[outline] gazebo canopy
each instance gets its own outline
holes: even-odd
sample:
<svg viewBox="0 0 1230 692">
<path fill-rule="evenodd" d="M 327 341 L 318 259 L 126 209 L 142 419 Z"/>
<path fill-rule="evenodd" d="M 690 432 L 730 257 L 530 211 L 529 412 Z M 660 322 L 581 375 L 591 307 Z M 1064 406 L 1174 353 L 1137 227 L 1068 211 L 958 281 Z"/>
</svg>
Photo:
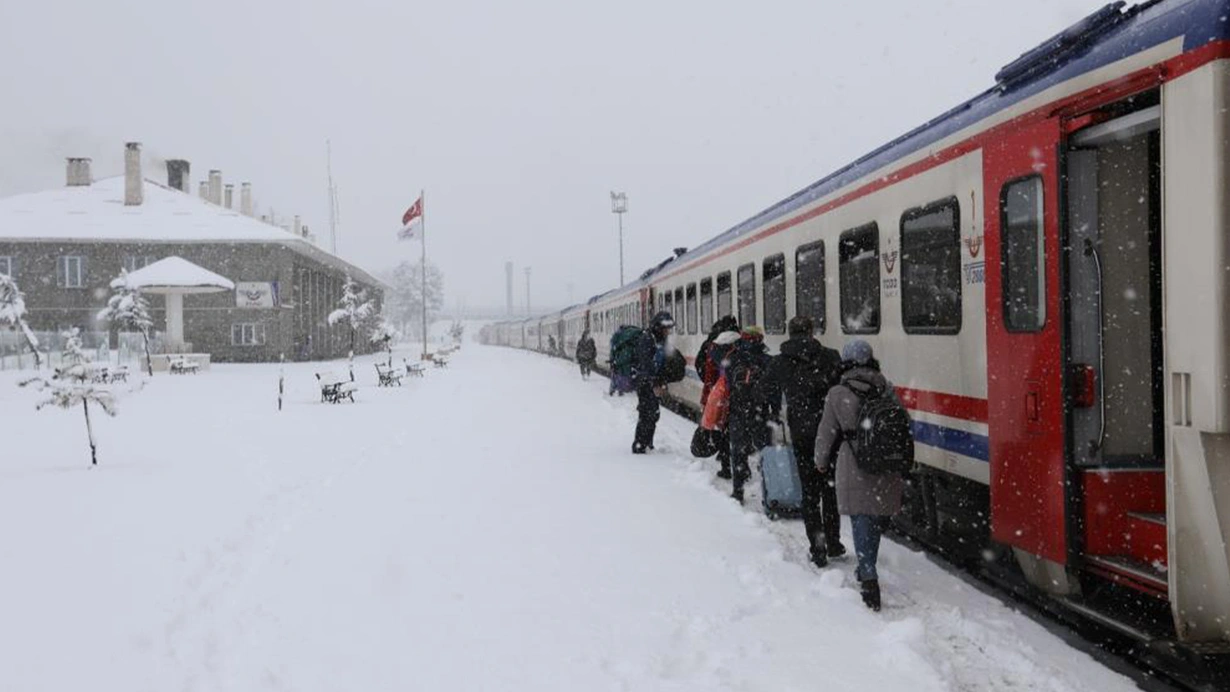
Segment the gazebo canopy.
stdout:
<svg viewBox="0 0 1230 692">
<path fill-rule="evenodd" d="M 228 279 L 177 256 L 172 256 L 152 263 L 127 275 L 127 285 L 144 293 L 163 294 L 180 294 L 211 293 L 234 289 L 234 283 Z M 115 289 L 125 284 L 122 278 L 116 278 L 111 285 Z"/>
</svg>

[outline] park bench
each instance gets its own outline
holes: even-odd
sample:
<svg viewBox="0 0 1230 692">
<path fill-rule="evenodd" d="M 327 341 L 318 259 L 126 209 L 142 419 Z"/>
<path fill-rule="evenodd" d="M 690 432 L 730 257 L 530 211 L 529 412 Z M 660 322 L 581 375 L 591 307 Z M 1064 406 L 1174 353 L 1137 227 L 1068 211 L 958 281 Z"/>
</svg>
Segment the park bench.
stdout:
<svg viewBox="0 0 1230 692">
<path fill-rule="evenodd" d="M 402 384 L 401 380 L 404 375 L 393 368 L 380 363 L 374 364 L 378 374 L 378 386 L 387 386 L 391 387 L 395 384 L 399 386 Z"/>
<path fill-rule="evenodd" d="M 199 371 L 200 365 L 196 362 L 190 359 L 182 357 L 174 357 L 169 360 L 168 365 L 168 369 L 171 374 L 186 374 L 190 373 L 195 374 Z"/>
<path fill-rule="evenodd" d="M 322 403 L 338 403 L 344 398 L 354 403 L 354 394 L 358 388 L 349 376 L 331 372 L 315 374 L 320 386 Z"/>
<path fill-rule="evenodd" d="M 443 353 L 436 353 L 428 356 L 435 367 L 440 368 L 446 368 L 448 364 L 448 359 Z"/>
<path fill-rule="evenodd" d="M 127 382 L 129 370 L 127 366 L 122 365 L 116 366 L 110 366 L 106 364 L 89 364 L 88 370 L 91 382 L 98 383 Z"/>
<path fill-rule="evenodd" d="M 403 359 L 407 375 L 418 377 L 424 377 L 426 369 L 423 363 L 419 362 L 413 363 L 409 363 Z"/>
</svg>

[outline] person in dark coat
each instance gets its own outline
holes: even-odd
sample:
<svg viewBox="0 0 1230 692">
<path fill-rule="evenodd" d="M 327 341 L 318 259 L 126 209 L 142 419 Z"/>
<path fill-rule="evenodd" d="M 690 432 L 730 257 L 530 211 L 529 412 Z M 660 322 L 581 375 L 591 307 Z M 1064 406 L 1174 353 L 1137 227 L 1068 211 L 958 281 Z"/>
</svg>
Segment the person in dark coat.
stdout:
<svg viewBox="0 0 1230 692">
<path fill-rule="evenodd" d="M 588 379 L 596 362 L 596 345 L 587 328 L 583 333 L 577 344 L 575 356 L 578 364 L 580 368 L 583 379 Z"/>
<path fill-rule="evenodd" d="M 739 324 L 733 316 L 725 316 L 715 322 L 697 353 L 694 366 L 702 383 L 701 406 L 703 410 L 711 392 L 721 375 L 722 363 L 726 360 L 733 345 L 739 338 Z M 728 429 L 709 431 L 713 441 L 718 450 L 716 457 L 720 465 L 717 477 L 725 479 L 731 479 L 730 451 Z"/>
<path fill-rule="evenodd" d="M 874 474 L 863 473 L 858 467 L 851 444 L 846 443 L 851 432 L 856 430 L 863 396 L 874 389 L 896 399 L 894 386 L 884 377 L 868 343 L 859 339 L 847 343 L 842 352 L 843 360 L 848 367 L 839 384 L 833 387 L 827 394 L 822 418 L 817 431 L 816 448 L 826 453 L 817 454 L 816 462 L 820 472 L 826 472 L 835 465 L 836 493 L 840 513 L 850 517 L 858 566 L 856 572 L 865 605 L 877 612 L 880 608 L 880 592 L 876 567 L 881 536 L 889 518 L 900 510 L 904 480 L 896 473 Z"/>
<path fill-rule="evenodd" d="M 649 328 L 642 332 L 635 345 L 632 374 L 638 397 L 638 418 L 632 450 L 633 454 L 644 454 L 653 447 L 656 424 L 660 417 L 660 396 L 664 393 L 667 382 L 663 372 L 666 355 L 665 351 L 667 339 L 674 325 L 673 319 L 668 312 L 658 312 L 652 319 Z"/>
<path fill-rule="evenodd" d="M 730 392 L 728 427 L 730 439 L 730 452 L 733 488 L 731 497 L 741 503 L 744 495 L 743 486 L 750 476 L 748 457 L 769 443 L 768 420 L 775 413 L 763 396 L 759 384 L 768 367 L 769 357 L 763 341 L 763 332 L 759 327 L 751 326 L 744 329 L 729 358 L 725 371 Z"/>
<path fill-rule="evenodd" d="M 762 384 L 766 400 L 779 401 L 784 394 L 787 407 L 786 417 L 803 491 L 802 519 L 809 542 L 812 562 L 819 567 L 827 566 L 828 558 L 844 555 L 847 551 L 840 541 L 840 521 L 834 484 L 830 474 L 821 474 L 817 469 L 815 459 L 817 429 L 822 416 L 825 397 L 832 386 L 838 383 L 842 370 L 841 356 L 836 350 L 825 347 L 813 337 L 814 323 L 810 317 L 797 316 L 789 322 L 789 339 L 782 344 L 779 355 L 772 358 Z"/>
</svg>

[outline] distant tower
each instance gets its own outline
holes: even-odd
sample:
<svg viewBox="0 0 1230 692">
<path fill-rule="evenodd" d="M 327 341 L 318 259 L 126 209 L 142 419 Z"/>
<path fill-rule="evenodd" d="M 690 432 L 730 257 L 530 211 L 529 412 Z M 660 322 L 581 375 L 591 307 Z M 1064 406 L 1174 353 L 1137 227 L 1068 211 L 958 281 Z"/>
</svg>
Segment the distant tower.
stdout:
<svg viewBox="0 0 1230 692">
<path fill-rule="evenodd" d="M 506 278 L 506 308 L 508 316 L 512 316 L 514 312 L 514 270 L 512 261 L 505 262 Z"/>
</svg>

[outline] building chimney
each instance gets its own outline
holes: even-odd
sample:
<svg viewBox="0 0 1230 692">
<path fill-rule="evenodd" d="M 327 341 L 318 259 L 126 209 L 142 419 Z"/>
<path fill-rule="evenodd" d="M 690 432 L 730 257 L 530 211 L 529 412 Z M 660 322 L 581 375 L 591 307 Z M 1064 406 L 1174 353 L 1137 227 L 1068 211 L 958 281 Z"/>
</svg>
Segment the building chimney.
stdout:
<svg viewBox="0 0 1230 692">
<path fill-rule="evenodd" d="M 224 187 L 224 207 L 229 210 L 233 208 L 233 184 L 226 184 Z"/>
<path fill-rule="evenodd" d="M 139 142 L 128 142 L 125 146 L 125 206 L 140 206 L 143 202 L 143 182 L 141 173 L 140 146 Z"/>
<path fill-rule="evenodd" d="M 209 197 L 209 186 L 207 180 L 200 180 L 199 183 L 199 195 L 201 199 L 208 201 Z"/>
<path fill-rule="evenodd" d="M 240 210 L 243 215 L 251 217 L 253 214 L 252 191 L 250 182 L 241 182 L 240 201 Z"/>
<path fill-rule="evenodd" d="M 187 193 L 189 192 L 189 176 L 190 166 L 188 161 L 178 159 L 166 160 L 168 186 L 174 189 Z"/>
<path fill-rule="evenodd" d="M 66 182 L 67 186 L 89 186 L 91 183 L 90 168 L 91 158 L 71 157 L 67 159 L 67 173 Z"/>
<path fill-rule="evenodd" d="M 209 201 L 217 205 L 221 205 L 222 201 L 222 180 L 220 170 L 212 169 L 208 175 L 208 185 Z"/>
<path fill-rule="evenodd" d="M 301 219 L 299 215 L 294 215 L 292 227 L 294 235 L 302 237 L 304 234 L 301 225 Z"/>
</svg>

